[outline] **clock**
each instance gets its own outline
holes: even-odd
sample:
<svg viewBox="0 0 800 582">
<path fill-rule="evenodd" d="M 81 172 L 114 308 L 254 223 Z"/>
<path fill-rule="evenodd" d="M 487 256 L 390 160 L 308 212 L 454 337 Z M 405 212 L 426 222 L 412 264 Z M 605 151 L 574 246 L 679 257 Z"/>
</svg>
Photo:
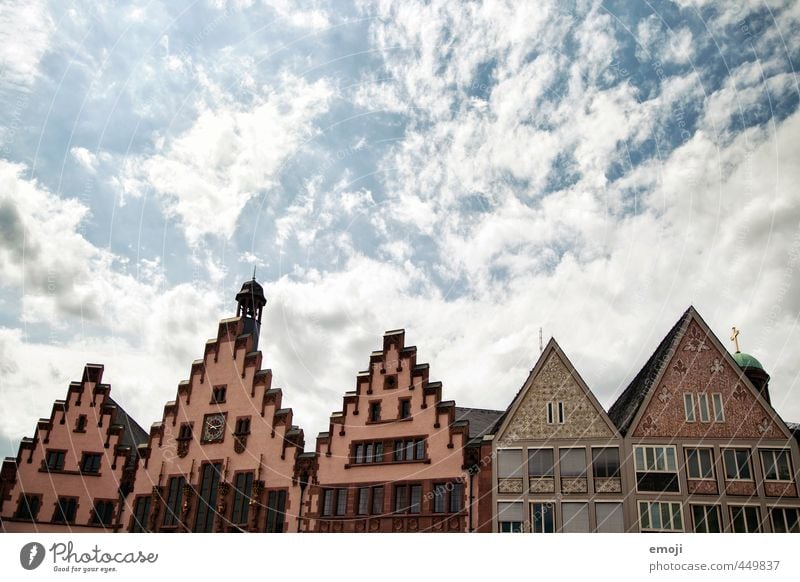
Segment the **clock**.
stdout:
<svg viewBox="0 0 800 582">
<path fill-rule="evenodd" d="M 208 443 L 213 442 L 220 442 L 224 439 L 225 417 L 223 414 L 213 414 L 205 416 L 203 430 L 203 441 Z"/>
</svg>

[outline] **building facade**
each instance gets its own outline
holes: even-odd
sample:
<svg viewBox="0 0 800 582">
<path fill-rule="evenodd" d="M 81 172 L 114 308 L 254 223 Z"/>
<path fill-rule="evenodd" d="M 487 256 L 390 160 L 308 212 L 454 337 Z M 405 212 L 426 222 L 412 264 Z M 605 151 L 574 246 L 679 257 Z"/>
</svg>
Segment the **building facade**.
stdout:
<svg viewBox="0 0 800 582">
<path fill-rule="evenodd" d="M 770 403 L 768 387 L 769 377 L 755 358 L 737 351 L 731 356 L 694 308 L 690 307 L 665 337 L 652 356 L 610 410 L 610 416 L 624 437 L 623 474 L 630 485 L 625 518 L 631 531 L 758 532 L 799 532 L 798 515 L 800 508 L 797 485 L 799 459 L 797 441 Z"/>
<path fill-rule="evenodd" d="M 262 368 L 262 354 L 258 349 L 262 311 L 266 303 L 262 287 L 254 280 L 245 283 L 237 296 L 238 316 L 220 321 L 216 337 L 206 343 L 203 357 L 192 364 L 189 379 L 179 384 L 175 400 L 165 404 L 162 420 L 152 425 L 147 443 L 141 447 L 136 484 L 127 501 L 125 529 L 131 532 L 292 532 L 298 529 L 303 490 L 300 477 L 294 470 L 303 464 L 296 462 L 304 447 L 303 432 L 292 424 L 292 410 L 283 406 L 282 390 L 271 387 L 272 372 Z"/>
<path fill-rule="evenodd" d="M 146 440 L 147 434 L 111 397 L 111 386 L 102 382 L 103 365 L 86 364 L 81 382 L 70 382 L 65 399 L 54 401 L 50 416 L 39 420 L 33 437 L 22 439 L 16 458 L 5 458 L 0 477 L 0 532 L 48 532 L 119 531 L 125 501 L 134 484 L 137 446 Z"/>
<path fill-rule="evenodd" d="M 494 500 L 493 531 L 546 533 L 563 532 L 581 533 L 596 532 L 621 532 L 625 530 L 623 503 L 628 484 L 620 470 L 621 436 L 593 394 L 555 340 L 551 339 L 504 416 L 498 423 L 492 441 L 495 462 L 492 467 Z"/>
<path fill-rule="evenodd" d="M 368 369 L 357 374 L 355 390 L 345 394 L 342 409 L 331 416 L 329 431 L 319 435 L 316 448 L 317 463 L 316 482 L 309 497 L 307 530 L 315 532 L 464 532 L 474 530 L 479 521 L 477 500 L 480 495 L 478 482 L 470 468 L 476 448 L 469 445 L 491 427 L 499 412 L 456 408 L 454 401 L 442 401 L 442 383 L 429 381 L 429 365 L 416 362 L 417 347 L 405 346 L 405 330 L 394 330 L 384 334 L 382 349 L 371 353 Z"/>
</svg>

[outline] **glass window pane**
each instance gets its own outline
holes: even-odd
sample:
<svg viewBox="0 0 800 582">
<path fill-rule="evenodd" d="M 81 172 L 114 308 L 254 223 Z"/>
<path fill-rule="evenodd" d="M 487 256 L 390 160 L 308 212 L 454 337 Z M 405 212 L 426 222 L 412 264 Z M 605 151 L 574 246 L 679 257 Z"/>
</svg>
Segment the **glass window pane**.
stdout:
<svg viewBox="0 0 800 582">
<path fill-rule="evenodd" d="M 685 417 L 687 422 L 694 422 L 695 420 L 694 402 L 693 395 L 687 392 L 684 396 Z"/>
<path fill-rule="evenodd" d="M 674 473 L 677 469 L 675 454 L 675 449 L 672 447 L 666 447 L 666 470 Z"/>
<path fill-rule="evenodd" d="M 718 393 L 713 395 L 714 412 L 714 416 L 715 422 L 724 422 L 724 413 L 722 395 Z"/>
<path fill-rule="evenodd" d="M 639 503 L 640 513 L 640 523 L 641 529 L 649 529 L 650 525 L 648 507 L 648 503 Z"/>
<path fill-rule="evenodd" d="M 646 468 L 644 458 L 644 447 L 636 447 L 635 452 L 635 463 L 637 471 L 644 471 Z"/>
<path fill-rule="evenodd" d="M 746 450 L 736 450 L 736 457 L 737 463 L 739 470 L 739 474 L 738 478 L 743 479 L 751 479 L 751 475 L 749 461 L 749 452 Z"/>
<path fill-rule="evenodd" d="M 681 507 L 679 503 L 672 503 L 672 529 L 679 530 L 683 529 L 681 513 Z"/>
</svg>

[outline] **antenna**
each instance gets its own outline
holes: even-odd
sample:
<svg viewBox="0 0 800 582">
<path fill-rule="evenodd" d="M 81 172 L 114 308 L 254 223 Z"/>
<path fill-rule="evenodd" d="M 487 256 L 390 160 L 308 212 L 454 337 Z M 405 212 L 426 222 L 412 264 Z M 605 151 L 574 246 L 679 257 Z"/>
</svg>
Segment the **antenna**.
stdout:
<svg viewBox="0 0 800 582">
<path fill-rule="evenodd" d="M 543 342 L 542 331 L 542 327 L 540 327 L 539 330 L 539 345 L 540 355 L 543 351 Z"/>
<path fill-rule="evenodd" d="M 253 274 L 252 278 L 255 282 L 256 274 L 256 264 L 254 264 L 253 267 Z"/>
</svg>

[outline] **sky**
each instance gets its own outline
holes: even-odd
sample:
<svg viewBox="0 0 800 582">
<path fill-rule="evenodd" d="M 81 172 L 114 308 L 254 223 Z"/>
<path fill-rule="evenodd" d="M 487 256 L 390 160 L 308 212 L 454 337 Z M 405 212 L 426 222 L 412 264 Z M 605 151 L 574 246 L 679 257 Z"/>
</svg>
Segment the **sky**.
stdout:
<svg viewBox="0 0 800 582">
<path fill-rule="evenodd" d="M 726 346 L 736 325 L 742 350 L 756 356 L 771 375 L 772 404 L 786 421 L 800 421 L 800 126 L 798 68 L 800 64 L 800 4 L 790 0 L 639 2 L 365 1 L 209 0 L 157 2 L 5 0 L 0 12 L 0 455 L 12 455 L 88 362 L 103 363 L 113 397 L 146 428 L 156 421 L 223 318 L 235 315 L 235 293 L 255 269 L 268 297 L 259 347 L 311 449 L 386 331 L 402 327 L 448 398 L 461 406 L 506 409 L 539 356 L 539 333 L 556 339 L 603 405 L 609 407 L 688 306 L 693 304 Z"/>
</svg>

